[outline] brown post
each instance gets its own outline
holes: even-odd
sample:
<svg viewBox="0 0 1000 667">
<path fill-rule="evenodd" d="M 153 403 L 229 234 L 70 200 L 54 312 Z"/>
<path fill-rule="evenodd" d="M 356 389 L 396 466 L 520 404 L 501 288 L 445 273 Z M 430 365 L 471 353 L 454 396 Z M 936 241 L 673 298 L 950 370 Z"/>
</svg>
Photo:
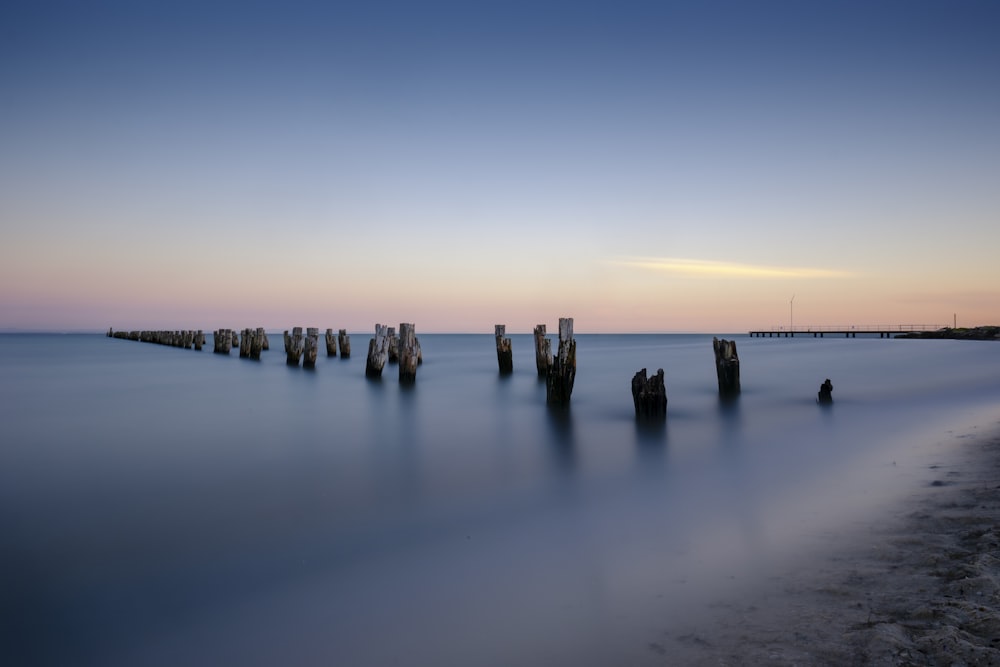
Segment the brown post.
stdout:
<svg viewBox="0 0 1000 667">
<path fill-rule="evenodd" d="M 729 341 L 713 337 L 713 346 L 715 357 L 719 390 L 720 396 L 728 397 L 737 396 L 741 392 L 739 359 L 737 353 L 735 341 Z"/>
<path fill-rule="evenodd" d="M 413 323 L 401 323 L 399 327 L 399 381 L 402 383 L 411 383 L 415 382 L 418 362 L 417 360 L 418 354 L 416 338 Z"/>
<path fill-rule="evenodd" d="M 260 360 L 261 351 L 262 351 L 265 338 L 264 329 L 262 328 L 258 328 L 255 330 L 248 330 L 251 340 L 249 347 L 249 358 L 252 360 Z"/>
<path fill-rule="evenodd" d="M 303 368 L 315 368 L 316 361 L 318 353 L 318 328 L 309 327 L 304 341 L 304 345 Z"/>
<path fill-rule="evenodd" d="M 394 327 L 388 327 L 388 331 L 387 335 L 388 339 L 388 362 L 393 363 L 398 362 L 399 346 L 399 340 Z"/>
<path fill-rule="evenodd" d="M 301 327 L 294 327 L 291 337 L 286 330 L 285 334 L 286 364 L 294 366 L 298 366 L 299 362 L 304 350 L 304 341 Z"/>
<path fill-rule="evenodd" d="M 501 324 L 496 324 L 495 330 L 496 347 L 500 374 L 509 374 L 513 372 L 512 353 L 512 346 L 511 339 L 505 337 L 505 325 Z"/>
<path fill-rule="evenodd" d="M 370 339 L 366 365 L 366 377 L 373 378 L 380 378 L 388 356 L 388 347 L 389 343 L 388 334 L 388 326 L 376 323 L 375 328 L 375 334 L 374 338 Z"/>
<path fill-rule="evenodd" d="M 546 324 L 540 324 L 534 327 L 534 336 L 536 356 L 536 366 L 539 377 L 546 377 L 552 357 L 551 348 L 551 341 L 546 338 Z"/>
<path fill-rule="evenodd" d="M 647 372 L 644 368 L 633 376 L 631 386 L 635 409 L 636 418 L 642 420 L 662 420 L 666 418 L 667 400 L 664 381 L 664 372 L 662 368 L 658 370 L 657 374 L 647 379 Z"/>
<path fill-rule="evenodd" d="M 555 405 L 568 405 L 574 385 L 576 369 L 576 342 L 573 337 L 573 318 L 559 318 L 559 343 L 558 354 L 552 358 L 552 363 L 548 369 L 546 384 L 547 388 L 547 403 Z"/>
<path fill-rule="evenodd" d="M 328 357 L 337 357 L 337 340 L 331 328 L 327 328 L 325 334 L 325 339 L 327 354 Z"/>
<path fill-rule="evenodd" d="M 350 339 L 346 329 L 340 329 L 338 335 L 338 340 L 340 352 L 342 358 L 349 358 L 351 354 Z"/>
</svg>

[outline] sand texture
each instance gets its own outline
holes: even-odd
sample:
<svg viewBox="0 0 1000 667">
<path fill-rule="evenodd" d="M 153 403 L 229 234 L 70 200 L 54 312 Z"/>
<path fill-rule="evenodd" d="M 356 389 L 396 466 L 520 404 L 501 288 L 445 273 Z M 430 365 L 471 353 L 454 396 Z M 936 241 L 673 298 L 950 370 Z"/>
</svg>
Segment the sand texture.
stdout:
<svg viewBox="0 0 1000 667">
<path fill-rule="evenodd" d="M 666 664 L 701 665 L 929 665 L 939 666 L 1000 665 L 1000 434 L 965 436 L 946 465 L 928 465 L 926 480 L 912 495 L 886 515 L 864 523 L 855 535 L 830 537 L 829 551 L 774 576 L 752 595 L 717 602 L 709 612 L 709 619 L 688 630 L 667 632 L 648 647 Z"/>
</svg>

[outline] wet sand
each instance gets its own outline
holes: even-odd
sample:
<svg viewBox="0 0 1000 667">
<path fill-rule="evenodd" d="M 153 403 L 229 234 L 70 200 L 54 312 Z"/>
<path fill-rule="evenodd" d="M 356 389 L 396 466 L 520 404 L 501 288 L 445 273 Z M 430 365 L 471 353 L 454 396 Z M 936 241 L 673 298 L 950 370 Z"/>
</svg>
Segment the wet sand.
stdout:
<svg viewBox="0 0 1000 667">
<path fill-rule="evenodd" d="M 691 665 L 1000 665 L 1000 424 L 988 431 L 959 434 L 939 464 L 930 464 L 914 492 L 881 516 L 866 520 L 844 533 L 827 535 L 825 546 L 802 561 L 777 569 L 763 582 L 758 582 L 743 594 L 720 599 L 690 627 L 673 628 L 651 642 L 648 648 L 664 664 Z"/>
</svg>

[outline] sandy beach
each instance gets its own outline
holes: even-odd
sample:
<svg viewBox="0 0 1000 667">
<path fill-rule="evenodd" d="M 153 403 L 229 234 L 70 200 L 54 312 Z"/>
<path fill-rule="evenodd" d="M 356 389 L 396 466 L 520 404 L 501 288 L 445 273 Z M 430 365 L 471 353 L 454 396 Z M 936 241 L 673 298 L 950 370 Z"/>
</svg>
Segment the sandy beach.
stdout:
<svg viewBox="0 0 1000 667">
<path fill-rule="evenodd" d="M 920 485 L 885 514 L 856 524 L 850 531 L 828 536 L 826 548 L 793 566 L 776 569 L 766 582 L 753 585 L 744 595 L 721 599 L 691 628 L 664 633 L 662 638 L 650 643 L 649 650 L 661 656 L 663 664 L 708 665 L 1000 665 L 1000 423 L 987 430 L 954 434 L 941 463 L 928 465 Z"/>
</svg>

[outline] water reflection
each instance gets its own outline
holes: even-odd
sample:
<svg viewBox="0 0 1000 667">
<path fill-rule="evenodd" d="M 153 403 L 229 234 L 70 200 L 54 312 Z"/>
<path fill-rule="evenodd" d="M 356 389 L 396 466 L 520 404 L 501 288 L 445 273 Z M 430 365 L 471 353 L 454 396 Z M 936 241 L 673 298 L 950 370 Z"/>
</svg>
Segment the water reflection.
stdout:
<svg viewBox="0 0 1000 667">
<path fill-rule="evenodd" d="M 558 406 L 546 405 L 546 421 L 550 436 L 548 440 L 554 461 L 561 470 L 570 471 L 574 469 L 576 465 L 575 439 L 573 429 L 573 422 L 570 406 Z"/>
</svg>

